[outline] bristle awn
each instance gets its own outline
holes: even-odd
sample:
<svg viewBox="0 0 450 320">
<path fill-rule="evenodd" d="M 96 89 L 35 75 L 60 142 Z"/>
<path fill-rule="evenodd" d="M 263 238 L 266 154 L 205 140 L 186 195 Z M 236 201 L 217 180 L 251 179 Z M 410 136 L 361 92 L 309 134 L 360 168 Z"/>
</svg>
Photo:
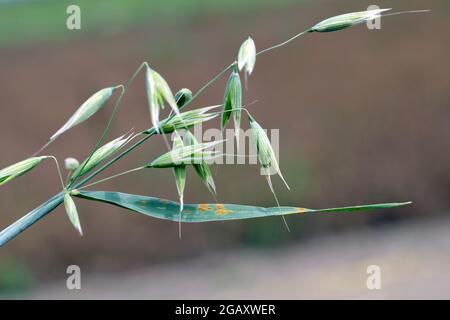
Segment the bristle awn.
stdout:
<svg viewBox="0 0 450 320">
<path fill-rule="evenodd" d="M 381 15 L 381 17 L 393 16 L 397 15 L 406 14 L 412 13 L 410 14 L 418 13 L 422 13 L 431 12 L 431 10 L 427 9 L 425 10 L 419 10 L 403 11 L 390 13 Z"/>
<path fill-rule="evenodd" d="M 273 187 L 271 180 L 270 174 L 271 173 L 267 172 L 266 177 L 269 187 L 276 201 L 278 207 L 281 212 L 281 207 L 278 199 Z M 281 216 L 286 227 L 288 232 L 290 232 L 290 229 L 286 219 L 284 215 Z"/>
<path fill-rule="evenodd" d="M 183 197 L 180 197 L 180 203 L 179 220 L 179 224 L 178 229 L 179 229 L 178 231 L 179 239 L 183 238 L 182 237 L 182 232 L 181 227 L 182 229 L 181 222 L 183 206 Z"/>
<path fill-rule="evenodd" d="M 282 180 L 289 191 L 291 190 L 288 184 L 283 176 L 281 172 L 281 170 L 279 170 L 278 173 L 279 176 Z"/>
<path fill-rule="evenodd" d="M 173 169 L 174 174 L 180 203 L 179 214 L 179 237 L 181 240 L 181 217 L 184 205 L 183 198 L 186 180 L 186 167 L 185 163 L 177 166 L 176 165 Z M 176 130 L 174 133 L 173 146 L 173 151 L 180 150 L 184 147 L 183 140 Z"/>
<path fill-rule="evenodd" d="M 31 155 L 31 157 L 35 157 L 36 156 L 49 146 L 54 140 L 50 140 L 45 144 L 41 147 L 41 148 Z"/>
</svg>

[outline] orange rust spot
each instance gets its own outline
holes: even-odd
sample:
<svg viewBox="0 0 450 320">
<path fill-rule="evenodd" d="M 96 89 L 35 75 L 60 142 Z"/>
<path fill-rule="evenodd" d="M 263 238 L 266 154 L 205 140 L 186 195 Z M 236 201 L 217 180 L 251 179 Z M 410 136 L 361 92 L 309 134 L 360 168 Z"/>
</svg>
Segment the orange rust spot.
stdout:
<svg viewBox="0 0 450 320">
<path fill-rule="evenodd" d="M 216 208 L 219 209 L 217 210 L 224 209 L 224 205 L 222 204 L 216 204 Z"/>
<path fill-rule="evenodd" d="M 216 212 L 217 215 L 226 215 L 232 212 L 231 210 L 219 209 L 217 209 Z"/>
<path fill-rule="evenodd" d="M 211 210 L 208 208 L 210 208 L 208 204 L 198 204 L 198 210 L 201 212 L 205 212 L 207 210 Z"/>
<path fill-rule="evenodd" d="M 305 208 L 297 208 L 297 213 L 305 213 L 306 209 L 305 211 Z"/>
<path fill-rule="evenodd" d="M 209 205 L 206 209 L 209 211 L 212 211 L 214 209 L 210 206 Z"/>
</svg>

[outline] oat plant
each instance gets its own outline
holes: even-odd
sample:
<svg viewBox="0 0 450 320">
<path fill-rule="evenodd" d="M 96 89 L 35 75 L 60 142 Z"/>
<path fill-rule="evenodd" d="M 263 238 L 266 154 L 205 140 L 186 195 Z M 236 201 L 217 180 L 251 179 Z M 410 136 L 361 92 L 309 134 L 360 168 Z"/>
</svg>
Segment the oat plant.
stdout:
<svg viewBox="0 0 450 320">
<path fill-rule="evenodd" d="M 107 203 L 155 218 L 180 222 L 203 222 L 291 215 L 295 214 L 362 211 L 392 208 L 411 203 L 403 202 L 364 205 L 324 209 L 312 209 L 296 206 L 281 206 L 278 202 L 271 180 L 271 167 L 289 189 L 288 185 L 282 173 L 271 144 L 262 127 L 243 104 L 243 91 L 240 79 L 243 74 L 245 86 L 255 67 L 256 58 L 268 52 L 284 46 L 303 35 L 324 32 L 332 32 L 348 28 L 383 16 L 400 14 L 406 12 L 387 13 L 388 9 L 381 9 L 339 15 L 322 21 L 310 28 L 297 34 L 285 41 L 257 52 L 254 40 L 249 36 L 240 46 L 235 60 L 215 76 L 194 94 L 188 88 L 183 88 L 174 94 L 167 81 L 153 66 L 146 62 L 142 63 L 126 83 L 102 89 L 96 92 L 81 105 L 62 127 L 55 132 L 41 149 L 30 157 L 0 170 L 0 187 L 36 168 L 44 161 L 49 159 L 54 161 L 62 186 L 61 191 L 0 232 L 0 246 L 4 245 L 20 233 L 63 204 L 69 219 L 79 234 L 83 234 L 81 221 L 76 206 L 76 202 L 83 199 Z M 233 204 L 212 203 L 208 204 L 184 204 L 183 195 L 186 186 L 187 172 L 191 166 L 209 191 L 216 198 L 216 186 L 208 161 L 224 155 L 212 148 L 223 141 L 207 142 L 198 141 L 189 130 L 195 125 L 209 121 L 220 117 L 220 127 L 223 131 L 233 117 L 237 141 L 242 119 L 247 119 L 259 164 L 266 174 L 268 184 L 275 197 L 277 206 L 270 208 Z M 81 162 L 71 156 L 64 160 L 67 176 L 64 180 L 57 158 L 51 155 L 40 155 L 47 146 L 76 126 L 86 121 L 113 99 L 115 103 L 112 113 L 99 139 L 85 160 Z M 122 175 L 156 169 L 170 169 L 175 179 L 179 202 L 171 201 L 144 195 L 92 190 L 93 186 Z M 141 71 L 145 71 L 145 82 L 148 104 L 150 128 L 137 133 L 130 132 L 105 143 L 106 138 L 120 105 L 123 96 Z M 93 179 L 155 136 L 162 136 L 166 142 L 169 134 L 175 135 L 173 144 L 168 151 L 155 159 L 132 169 L 98 180 Z M 224 92 L 224 97 L 220 104 L 186 110 L 205 90 L 228 73 L 229 77 Z M 167 118 L 160 119 L 160 115 L 168 105 Z M 247 117 L 242 117 L 242 113 L 247 113 Z"/>
</svg>

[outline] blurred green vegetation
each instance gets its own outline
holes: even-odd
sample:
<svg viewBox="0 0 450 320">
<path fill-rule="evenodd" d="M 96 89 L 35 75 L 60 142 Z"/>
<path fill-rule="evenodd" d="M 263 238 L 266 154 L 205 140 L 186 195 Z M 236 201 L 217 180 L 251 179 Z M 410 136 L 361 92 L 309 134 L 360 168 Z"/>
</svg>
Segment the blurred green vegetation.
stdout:
<svg viewBox="0 0 450 320">
<path fill-rule="evenodd" d="M 137 25 L 155 22 L 188 21 L 200 16 L 223 13 L 243 13 L 257 9 L 266 9 L 272 6 L 278 6 L 298 2 L 303 0 L 229 0 L 223 1 L 201 0 L 149 0 L 145 1 L 139 0 L 79 0 L 74 3 L 73 1 L 59 0 L 25 1 L 0 1 L 0 46 L 15 44 L 70 39 L 91 32 L 113 32 L 117 30 L 123 31 Z M 81 9 L 81 30 L 74 32 L 66 28 L 66 20 L 68 16 L 65 9 L 72 4 L 77 4 Z"/>
<path fill-rule="evenodd" d="M 18 294 L 22 293 L 28 289 L 32 286 L 34 282 L 34 278 L 31 270 L 27 268 L 25 264 L 18 261 L 14 259 L 3 259 L 0 262 L 0 294 L 4 293 L 13 294 Z"/>
</svg>

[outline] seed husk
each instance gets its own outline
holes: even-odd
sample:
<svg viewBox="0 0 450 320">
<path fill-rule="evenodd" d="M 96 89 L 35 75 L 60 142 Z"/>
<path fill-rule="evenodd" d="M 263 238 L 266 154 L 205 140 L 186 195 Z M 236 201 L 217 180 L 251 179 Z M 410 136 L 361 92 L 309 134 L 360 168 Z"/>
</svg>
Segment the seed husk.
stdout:
<svg viewBox="0 0 450 320">
<path fill-rule="evenodd" d="M 220 106 L 221 105 L 212 106 L 195 109 L 177 114 L 170 117 L 160 122 L 159 126 L 160 132 L 165 134 L 174 132 L 176 130 L 186 129 L 191 127 L 197 124 L 205 122 L 211 120 L 215 118 L 220 114 L 216 113 L 207 113 L 211 110 Z M 148 133 L 152 130 L 150 129 L 143 133 Z"/>
<path fill-rule="evenodd" d="M 270 175 L 271 166 L 280 177 L 283 181 L 288 189 L 290 189 L 282 174 L 280 169 L 278 163 L 276 156 L 269 139 L 265 131 L 256 121 L 250 114 L 249 116 L 249 124 L 251 131 L 251 136 L 252 140 L 256 147 L 258 159 L 262 167 L 265 171 L 267 175 Z"/>
<path fill-rule="evenodd" d="M 182 164 L 191 164 L 216 157 L 218 155 L 214 152 L 204 150 L 223 142 L 224 140 L 217 141 L 206 143 L 202 143 L 195 145 L 190 146 L 186 146 L 172 150 L 162 155 L 156 159 L 152 162 L 144 166 L 150 168 L 172 168 L 178 166 Z"/>
<path fill-rule="evenodd" d="M 320 22 L 314 26 L 309 30 L 312 32 L 331 32 L 340 30 L 348 28 L 380 17 L 383 12 L 391 10 L 390 8 L 386 9 L 380 9 L 355 12 L 345 14 L 332 17 L 324 20 Z"/>
<path fill-rule="evenodd" d="M 70 157 L 68 158 L 66 158 L 64 162 L 65 164 L 65 168 L 70 171 L 73 171 L 77 169 L 80 165 L 78 160 L 74 158 Z"/>
<path fill-rule="evenodd" d="M 227 82 L 224 95 L 223 104 L 221 127 L 222 131 L 224 130 L 229 120 L 232 113 L 236 112 L 240 113 L 242 106 L 242 88 L 240 78 L 238 72 L 234 69 Z"/>
<path fill-rule="evenodd" d="M 79 177 L 83 176 L 94 168 L 104 160 L 119 150 L 132 138 L 132 134 L 127 136 L 123 135 L 107 143 L 96 150 L 89 159 L 84 160 L 82 164 L 74 171 L 72 175 L 71 180 L 72 181 Z"/>
<path fill-rule="evenodd" d="M 181 108 L 192 100 L 193 95 L 191 90 L 187 88 L 184 88 L 180 90 L 175 94 L 175 98 L 178 108 L 181 109 Z"/>
<path fill-rule="evenodd" d="M 239 138 L 240 124 L 242 109 L 242 87 L 239 75 L 237 70 L 233 70 L 228 80 L 225 90 L 223 102 L 223 106 L 221 124 L 221 130 L 223 131 L 228 123 L 231 115 L 232 113 L 233 115 L 235 127 L 235 134 L 238 145 L 239 143 Z"/>
<path fill-rule="evenodd" d="M 11 165 L 7 167 L 0 170 L 0 186 L 20 176 L 25 174 L 33 169 L 41 163 L 44 159 L 51 158 L 48 156 L 40 156 L 38 157 L 31 157 Z"/>
<path fill-rule="evenodd" d="M 203 182 L 211 193 L 216 196 L 216 189 L 213 177 L 209 166 L 206 162 L 207 161 L 203 161 L 200 163 L 194 163 L 193 166 L 198 175 Z M 190 145 L 197 145 L 198 143 L 197 139 L 195 137 L 191 132 L 187 131 L 186 132 L 186 136 L 185 134 L 187 144 Z"/>
<path fill-rule="evenodd" d="M 50 141 L 54 140 L 65 132 L 77 125 L 87 120 L 103 107 L 106 103 L 111 97 L 115 91 L 119 86 L 111 87 L 105 88 L 99 91 L 94 94 L 83 103 L 71 117 L 55 134 L 51 136 Z"/>
<path fill-rule="evenodd" d="M 146 75 L 146 84 L 148 103 L 151 119 L 152 124 L 158 133 L 159 131 L 159 119 L 160 109 L 164 109 L 164 101 L 168 104 L 176 114 L 179 114 L 179 110 L 175 99 L 169 86 L 163 77 L 159 73 L 147 66 Z"/>
<path fill-rule="evenodd" d="M 65 209 L 70 221 L 80 235 L 81 236 L 83 236 L 83 233 L 80 222 L 79 217 L 76 206 L 72 198 L 68 192 L 64 196 L 64 203 Z"/>
<path fill-rule="evenodd" d="M 238 55 L 238 59 L 237 59 L 239 71 L 245 70 L 246 74 L 249 75 L 253 72 L 256 60 L 256 49 L 255 44 L 252 38 L 248 36 L 248 39 L 243 42 L 239 50 Z"/>
</svg>

